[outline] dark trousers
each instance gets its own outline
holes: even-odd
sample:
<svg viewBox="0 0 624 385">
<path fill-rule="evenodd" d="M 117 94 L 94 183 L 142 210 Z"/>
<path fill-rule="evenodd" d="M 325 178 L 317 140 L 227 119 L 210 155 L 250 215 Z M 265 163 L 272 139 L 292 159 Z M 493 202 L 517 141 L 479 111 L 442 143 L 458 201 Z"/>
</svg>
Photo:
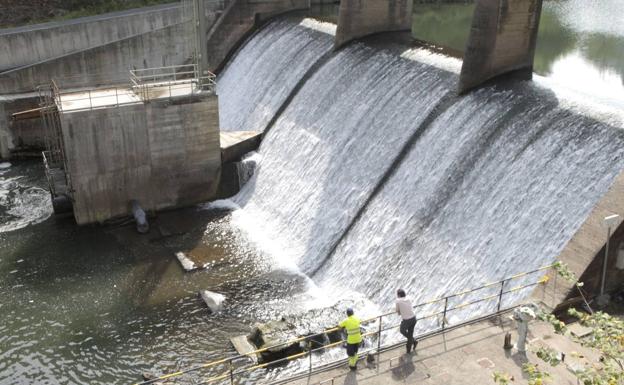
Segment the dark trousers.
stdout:
<svg viewBox="0 0 624 385">
<path fill-rule="evenodd" d="M 411 350 L 412 346 L 416 347 L 415 346 L 413 335 L 414 330 L 416 323 L 416 319 L 414 316 L 413 318 L 401 321 L 400 328 L 400 332 L 403 336 L 407 338 L 407 342 L 406 347 L 408 354 Z"/>
<path fill-rule="evenodd" d="M 353 368 L 356 367 L 357 363 L 357 358 L 358 358 L 357 354 L 359 349 L 359 343 L 357 344 L 347 344 L 347 354 L 349 358 L 348 360 L 349 362 L 349 366 Z"/>
</svg>

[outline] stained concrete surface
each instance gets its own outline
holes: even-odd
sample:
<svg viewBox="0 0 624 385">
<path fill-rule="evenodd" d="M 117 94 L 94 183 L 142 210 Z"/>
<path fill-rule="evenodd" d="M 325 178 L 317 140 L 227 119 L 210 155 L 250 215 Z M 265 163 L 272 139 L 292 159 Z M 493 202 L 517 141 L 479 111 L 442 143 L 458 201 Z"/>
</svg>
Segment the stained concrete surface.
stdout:
<svg viewBox="0 0 624 385">
<path fill-rule="evenodd" d="M 506 373 L 515 378 L 514 383 L 521 384 L 526 383 L 528 377 L 522 370 L 522 364 L 528 362 L 539 364 L 540 368 L 551 373 L 556 385 L 577 385 L 576 378 L 569 369 L 586 365 L 591 361 L 595 362 L 599 357 L 596 351 L 582 347 L 566 337 L 553 333 L 551 325 L 540 321 L 530 323 L 528 352 L 525 356 L 515 349 L 508 351 L 503 349 L 504 335 L 510 331 L 512 335 L 512 343 L 518 339 L 513 322 L 505 315 L 454 330 L 438 336 L 421 340 L 418 345 L 415 353 L 406 354 L 404 346 L 382 353 L 374 365 L 367 364 L 365 359 L 360 359 L 356 373 L 349 371 L 345 363 L 340 367 L 323 372 L 313 374 L 297 380 L 288 381 L 268 382 L 272 384 L 305 385 L 371 385 L 412 384 L 447 385 L 463 384 L 478 385 L 493 384 L 492 374 L 496 371 Z M 547 347 L 566 354 L 566 362 L 555 367 L 551 367 L 536 356 L 534 351 L 541 346 Z M 579 353 L 585 358 L 575 358 L 573 352 Z"/>
</svg>

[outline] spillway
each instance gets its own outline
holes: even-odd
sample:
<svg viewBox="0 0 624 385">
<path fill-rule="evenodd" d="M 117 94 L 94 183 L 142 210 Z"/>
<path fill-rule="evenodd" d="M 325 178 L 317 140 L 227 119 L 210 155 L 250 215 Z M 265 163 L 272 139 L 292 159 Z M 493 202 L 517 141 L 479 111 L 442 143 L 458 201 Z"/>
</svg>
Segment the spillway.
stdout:
<svg viewBox="0 0 624 385">
<path fill-rule="evenodd" d="M 552 263 L 624 167 L 624 137 L 621 127 L 584 115 L 563 105 L 553 92 L 531 82 L 487 88 L 460 98 L 454 96 L 458 70 L 452 60 L 405 47 L 403 54 L 357 42 L 332 55 L 312 75 L 304 79 L 266 135 L 259 152 L 262 160 L 256 174 L 233 200 L 240 207 L 233 220 L 268 253 L 295 264 L 322 286 L 339 290 L 356 290 L 379 304 L 391 301 L 396 287 L 405 286 L 417 300 L 438 297 Z M 266 56 L 264 66 L 279 71 L 281 58 Z M 226 101 L 244 111 L 248 98 Z M 528 289 L 506 298 L 508 304 L 528 295 Z M 476 307 L 461 316 L 473 315 L 484 310 Z M 297 67 L 300 59 L 296 56 L 290 66 Z M 229 66 L 237 67 L 238 56 Z M 276 39 L 269 35 L 255 39 Z"/>
<path fill-rule="evenodd" d="M 263 131 L 276 112 L 305 73 L 320 57 L 333 47 L 332 33 L 336 30 L 334 25 L 310 19 L 299 21 L 285 19 L 276 21 L 259 31 L 238 51 L 219 77 L 218 85 L 220 122 L 221 129 L 228 131 L 242 130 L 251 131 Z"/>
</svg>

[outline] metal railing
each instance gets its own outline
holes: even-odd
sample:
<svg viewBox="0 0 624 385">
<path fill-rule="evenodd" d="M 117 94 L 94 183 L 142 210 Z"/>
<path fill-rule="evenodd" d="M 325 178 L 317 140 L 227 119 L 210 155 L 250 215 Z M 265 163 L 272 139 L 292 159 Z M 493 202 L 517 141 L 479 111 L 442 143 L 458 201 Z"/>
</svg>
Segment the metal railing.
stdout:
<svg viewBox="0 0 624 385">
<path fill-rule="evenodd" d="M 58 81 L 52 80 L 49 85 L 54 102 L 60 112 L 78 111 L 117 107 L 124 105 L 150 102 L 158 99 L 184 97 L 193 97 L 197 95 L 213 92 L 216 85 L 216 76 L 208 71 L 205 75 L 199 74 L 196 64 L 139 69 L 130 70 L 125 84 L 119 84 L 119 74 L 111 75 L 111 82 L 101 81 L 101 83 L 110 84 L 84 89 L 72 89 L 64 90 L 58 85 Z"/>
<path fill-rule="evenodd" d="M 429 319 L 436 319 L 439 326 L 415 337 L 419 339 L 460 327 L 497 314 L 514 309 L 515 305 L 504 307 L 504 296 L 548 282 L 550 276 L 546 275 L 535 281 L 512 287 L 508 287 L 511 282 L 553 268 L 553 264 L 541 268 L 509 277 L 499 281 L 493 282 L 471 289 L 437 298 L 414 305 L 414 309 L 423 308 L 436 304 L 444 304 L 437 310 L 431 311 L 417 318 L 418 321 Z M 341 327 L 333 327 L 322 332 L 301 337 L 231 357 L 224 358 L 141 382 L 133 385 L 146 385 L 165 380 L 175 380 L 184 375 L 206 369 L 215 369 L 222 366 L 222 373 L 198 382 L 193 380 L 193 384 L 210 384 L 222 381 L 234 385 L 236 378 L 260 369 L 271 367 L 305 357 L 309 358 L 306 373 L 311 373 L 315 368 L 312 358 L 313 354 L 347 343 L 344 339 L 315 348 L 313 344 L 318 344 L 315 339 L 331 333 L 341 331 Z M 359 357 L 372 353 L 378 354 L 385 348 L 389 348 L 395 345 L 382 345 L 382 333 L 397 329 L 401 324 L 383 322 L 387 317 L 396 316 L 396 312 L 392 311 L 362 320 L 360 324 L 365 325 L 373 324 L 373 330 L 362 333 L 363 338 L 377 337 L 376 342 L 368 349 L 358 353 Z M 301 343 L 307 346 L 308 350 L 279 359 L 263 363 L 257 363 L 249 366 L 237 367 L 236 363 L 268 351 Z M 450 325 L 447 318 L 450 312 L 493 300 L 497 301 L 493 307 L 497 310 Z M 454 304 L 453 301 L 478 292 L 485 289 L 492 289 L 496 293 L 474 298 Z M 318 366 L 325 366 L 344 361 L 345 359 L 331 362 L 323 362 Z M 293 373 L 291 377 L 302 373 Z"/>
</svg>

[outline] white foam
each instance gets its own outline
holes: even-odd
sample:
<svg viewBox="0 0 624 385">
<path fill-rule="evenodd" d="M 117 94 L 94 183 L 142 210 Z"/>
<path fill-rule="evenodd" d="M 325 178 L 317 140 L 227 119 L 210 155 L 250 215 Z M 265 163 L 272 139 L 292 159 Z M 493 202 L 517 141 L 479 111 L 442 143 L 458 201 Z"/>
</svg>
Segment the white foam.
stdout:
<svg viewBox="0 0 624 385">
<path fill-rule="evenodd" d="M 410 48 L 402 53 L 401 57 L 423 63 L 444 70 L 458 74 L 461 72 L 462 60 L 439 53 L 437 53 L 425 48 Z"/>
<path fill-rule="evenodd" d="M 331 35 L 335 35 L 337 27 L 335 24 L 327 22 L 320 21 L 316 19 L 310 18 L 306 18 L 301 21 L 300 25 L 307 28 L 313 29 L 317 31 Z"/>
</svg>

